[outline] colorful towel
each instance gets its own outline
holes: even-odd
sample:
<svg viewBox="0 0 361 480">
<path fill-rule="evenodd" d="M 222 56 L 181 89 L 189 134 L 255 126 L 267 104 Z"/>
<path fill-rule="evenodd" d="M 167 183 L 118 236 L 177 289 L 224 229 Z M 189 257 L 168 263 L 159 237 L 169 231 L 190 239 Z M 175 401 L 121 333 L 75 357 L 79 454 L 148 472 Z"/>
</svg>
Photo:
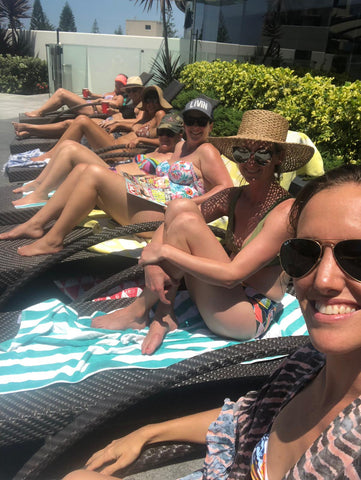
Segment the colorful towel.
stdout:
<svg viewBox="0 0 361 480">
<path fill-rule="evenodd" d="M 22 311 L 20 329 L 16 337 L 0 344 L 0 394 L 35 389 L 61 382 L 76 383 L 97 372 L 108 369 L 131 368 L 163 368 L 196 355 L 238 343 L 218 337 L 208 330 L 201 319 L 198 311 L 187 292 L 183 290 L 177 297 L 175 309 L 179 322 L 179 328 L 167 334 L 162 346 L 151 356 L 141 355 L 141 344 L 149 329 L 117 331 L 90 328 L 91 319 L 102 314 L 98 312 L 89 317 L 81 317 L 70 307 L 55 299 L 51 299 Z M 285 295 L 285 310 L 278 321 L 268 332 L 267 336 L 276 336 L 288 334 L 306 334 L 304 321 L 295 298 Z"/>
</svg>

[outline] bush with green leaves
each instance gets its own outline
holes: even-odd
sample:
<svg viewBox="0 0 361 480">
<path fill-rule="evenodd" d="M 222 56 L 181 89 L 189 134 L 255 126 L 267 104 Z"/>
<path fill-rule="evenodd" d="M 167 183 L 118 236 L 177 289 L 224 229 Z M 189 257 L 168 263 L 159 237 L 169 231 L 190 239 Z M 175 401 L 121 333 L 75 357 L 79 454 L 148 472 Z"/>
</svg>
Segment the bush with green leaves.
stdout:
<svg viewBox="0 0 361 480">
<path fill-rule="evenodd" d="M 48 71 L 46 62 L 38 58 L 13 56 L 9 55 L 0 55 L 0 92 L 4 93 L 19 94 L 27 94 L 48 93 Z"/>
<path fill-rule="evenodd" d="M 217 60 L 213 62 L 199 62 L 185 66 L 179 80 L 185 84 L 185 92 L 194 90 L 207 94 L 220 100 L 224 108 L 230 108 L 238 112 L 243 112 L 250 109 L 261 109 L 272 110 L 285 116 L 290 124 L 290 129 L 306 133 L 317 146 L 323 156 L 327 169 L 344 162 L 361 163 L 361 139 L 360 130 L 361 108 L 361 82 L 358 80 L 337 86 L 330 77 L 312 76 L 309 72 L 302 76 L 297 76 L 291 68 L 275 68 L 262 65 L 244 64 Z M 234 113 L 225 111 L 224 116 L 233 119 L 237 118 Z M 214 130 L 214 134 L 219 135 L 218 130 Z M 222 112 L 219 106 L 216 111 Z"/>
</svg>

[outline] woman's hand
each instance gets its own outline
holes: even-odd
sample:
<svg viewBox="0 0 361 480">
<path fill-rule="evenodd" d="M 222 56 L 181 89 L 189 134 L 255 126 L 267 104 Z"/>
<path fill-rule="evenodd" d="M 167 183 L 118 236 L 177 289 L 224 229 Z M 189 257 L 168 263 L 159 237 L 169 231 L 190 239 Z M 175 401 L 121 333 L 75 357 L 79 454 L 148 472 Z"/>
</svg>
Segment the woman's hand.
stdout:
<svg viewBox="0 0 361 480">
<path fill-rule="evenodd" d="M 179 285 L 179 281 L 169 276 L 160 266 L 156 265 L 149 265 L 144 268 L 145 276 L 145 284 L 148 289 L 154 293 L 158 295 L 160 301 L 165 304 L 169 304 L 171 303 L 166 297 L 168 291 L 168 287 Z"/>
<path fill-rule="evenodd" d="M 86 470 L 95 470 L 107 463 L 111 463 L 99 471 L 103 474 L 110 475 L 120 469 L 124 468 L 134 462 L 139 456 L 143 447 L 147 441 L 147 437 L 145 434 L 145 429 L 141 428 L 129 434 L 122 438 L 115 440 L 103 449 L 93 454 L 86 464 Z"/>
<path fill-rule="evenodd" d="M 147 246 L 143 248 L 140 259 L 139 260 L 139 264 L 144 266 L 147 265 L 152 265 L 157 264 L 162 260 L 163 260 L 162 256 L 163 244 L 156 242 L 152 242 L 147 245 Z"/>
<path fill-rule="evenodd" d="M 140 143 L 140 139 L 138 138 L 137 138 L 133 140 L 127 144 L 127 148 L 134 148 Z"/>
</svg>

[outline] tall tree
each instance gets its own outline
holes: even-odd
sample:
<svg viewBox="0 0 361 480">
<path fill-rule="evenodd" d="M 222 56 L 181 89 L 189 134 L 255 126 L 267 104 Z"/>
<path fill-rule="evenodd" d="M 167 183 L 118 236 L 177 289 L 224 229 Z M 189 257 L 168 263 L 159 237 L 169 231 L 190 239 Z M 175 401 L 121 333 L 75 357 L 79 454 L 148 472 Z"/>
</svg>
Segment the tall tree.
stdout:
<svg viewBox="0 0 361 480">
<path fill-rule="evenodd" d="M 144 6 L 144 10 L 150 11 L 153 6 L 153 3 L 157 3 L 157 5 L 160 9 L 162 18 L 163 28 L 163 33 L 165 49 L 165 57 L 166 61 L 170 66 L 171 60 L 169 50 L 168 40 L 167 27 L 166 10 L 172 10 L 171 0 L 156 0 L 156 2 L 153 0 L 135 0 L 136 3 L 139 3 Z"/>
<path fill-rule="evenodd" d="M 168 9 L 166 11 L 166 23 L 167 35 L 169 38 L 176 37 L 177 33 L 176 24 L 175 26 L 174 20 L 173 11 Z"/>
<path fill-rule="evenodd" d="M 43 10 L 40 0 L 34 0 L 33 8 L 32 13 L 30 25 L 30 29 L 33 30 L 48 30 L 52 31 L 56 29 L 55 28 L 49 21 L 46 15 Z"/>
<path fill-rule="evenodd" d="M 114 34 L 119 35 L 123 35 L 123 33 L 121 25 L 120 25 L 115 29 Z"/>
<path fill-rule="evenodd" d="M 27 0 L 0 0 L 0 23 L 4 19 L 7 23 L 4 28 L 9 28 L 11 31 L 11 41 L 13 46 L 16 45 L 18 37 L 17 34 L 17 29 L 20 29 L 24 26 L 20 20 L 31 17 L 28 13 L 30 6 Z"/>
<path fill-rule="evenodd" d="M 229 38 L 227 26 L 224 16 L 223 12 L 221 11 L 219 18 L 219 23 L 217 35 L 217 42 L 223 43 L 227 43 L 229 42 Z"/>
<path fill-rule="evenodd" d="M 76 32 L 77 30 L 73 13 L 67 1 L 64 6 L 60 16 L 59 27 L 60 30 L 66 32 Z"/>
<path fill-rule="evenodd" d="M 100 33 L 100 32 L 99 28 L 98 23 L 96 18 L 93 23 L 93 24 L 92 28 L 91 33 Z"/>
</svg>

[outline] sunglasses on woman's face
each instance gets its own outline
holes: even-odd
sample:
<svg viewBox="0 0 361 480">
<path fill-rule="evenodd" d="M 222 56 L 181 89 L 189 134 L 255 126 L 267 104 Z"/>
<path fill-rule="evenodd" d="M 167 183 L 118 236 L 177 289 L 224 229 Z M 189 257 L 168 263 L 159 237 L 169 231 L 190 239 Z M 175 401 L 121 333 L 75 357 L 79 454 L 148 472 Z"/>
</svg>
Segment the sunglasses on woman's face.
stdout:
<svg viewBox="0 0 361 480">
<path fill-rule="evenodd" d="M 129 93 L 136 93 L 140 91 L 142 89 L 140 88 L 134 87 L 136 88 L 128 88 L 126 91 Z"/>
<path fill-rule="evenodd" d="M 347 275 L 358 282 L 361 282 L 361 239 L 349 240 L 343 240 L 336 243 L 321 243 L 316 240 L 296 238 L 285 241 L 281 247 L 280 252 L 280 258 L 281 266 L 288 275 L 294 278 L 301 278 L 307 275 L 318 265 L 322 258 L 325 247 L 331 247 L 335 260 L 340 269 Z"/>
<path fill-rule="evenodd" d="M 157 130 L 158 137 L 159 136 L 164 136 L 171 137 L 175 137 L 176 133 L 168 129 L 163 129 L 161 128 Z"/>
<path fill-rule="evenodd" d="M 272 161 L 273 151 L 262 148 L 253 152 L 244 147 L 237 146 L 232 148 L 233 157 L 234 161 L 238 163 L 247 163 L 253 155 L 254 160 L 257 164 L 261 166 L 266 166 Z"/>
<path fill-rule="evenodd" d="M 184 124 L 187 126 L 192 126 L 196 124 L 201 127 L 205 127 L 209 122 L 209 119 L 206 117 L 202 117 L 184 116 L 183 121 L 184 119 Z"/>
</svg>

